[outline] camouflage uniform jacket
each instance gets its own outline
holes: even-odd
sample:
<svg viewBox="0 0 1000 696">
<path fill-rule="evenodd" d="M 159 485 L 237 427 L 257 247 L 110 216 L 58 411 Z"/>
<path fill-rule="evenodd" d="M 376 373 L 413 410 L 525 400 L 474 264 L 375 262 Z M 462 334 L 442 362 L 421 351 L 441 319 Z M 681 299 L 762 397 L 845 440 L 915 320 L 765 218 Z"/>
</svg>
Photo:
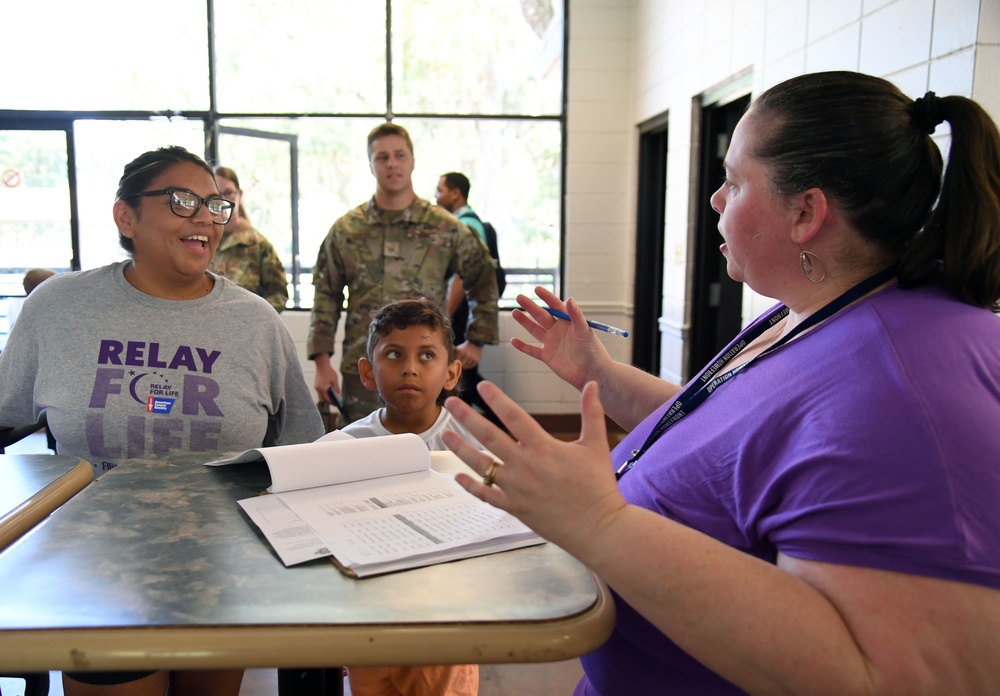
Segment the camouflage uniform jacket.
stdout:
<svg viewBox="0 0 1000 696">
<path fill-rule="evenodd" d="M 233 232 L 224 235 L 209 266 L 209 270 L 229 278 L 240 286 L 264 298 L 279 312 L 284 311 L 288 299 L 287 280 L 284 268 L 273 246 L 264 236 L 244 220 Z"/>
<path fill-rule="evenodd" d="M 349 290 L 341 373 L 358 374 L 357 360 L 365 354 L 368 329 L 372 312 L 388 302 L 408 298 L 426 298 L 436 303 L 446 312 L 447 278 L 456 272 L 465 285 L 469 308 L 468 338 L 487 344 L 498 343 L 498 296 L 494 263 L 487 248 L 472 231 L 445 210 L 418 197 L 404 211 L 383 211 L 377 207 L 373 198 L 336 220 L 322 244 L 313 273 L 315 295 L 307 347 L 310 358 L 322 352 L 333 353 L 336 329 L 345 297 L 345 286 Z"/>
</svg>

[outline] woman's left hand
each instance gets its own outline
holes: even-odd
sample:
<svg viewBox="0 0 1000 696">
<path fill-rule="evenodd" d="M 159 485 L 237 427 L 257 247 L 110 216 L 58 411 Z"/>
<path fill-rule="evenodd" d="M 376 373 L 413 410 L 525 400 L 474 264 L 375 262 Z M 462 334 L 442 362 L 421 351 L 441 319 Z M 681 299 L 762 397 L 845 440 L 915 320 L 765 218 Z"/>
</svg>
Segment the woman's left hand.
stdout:
<svg viewBox="0 0 1000 696">
<path fill-rule="evenodd" d="M 588 383 L 583 390 L 581 400 L 581 434 L 578 440 L 569 443 L 552 437 L 528 414 L 495 385 L 484 381 L 478 387 L 479 393 L 503 422 L 512 435 L 505 433 L 459 399 L 452 397 L 446 403 L 446 408 L 489 452 L 479 451 L 455 433 L 447 432 L 444 437 L 446 445 L 480 476 L 484 475 L 496 456 L 502 461 L 495 469 L 493 485 L 488 486 L 479 478 L 459 473 L 456 480 L 469 492 L 487 502 L 514 515 L 543 537 L 558 544 L 571 553 L 628 506 L 618 490 L 611 460 L 604 415 L 596 383 Z"/>
</svg>

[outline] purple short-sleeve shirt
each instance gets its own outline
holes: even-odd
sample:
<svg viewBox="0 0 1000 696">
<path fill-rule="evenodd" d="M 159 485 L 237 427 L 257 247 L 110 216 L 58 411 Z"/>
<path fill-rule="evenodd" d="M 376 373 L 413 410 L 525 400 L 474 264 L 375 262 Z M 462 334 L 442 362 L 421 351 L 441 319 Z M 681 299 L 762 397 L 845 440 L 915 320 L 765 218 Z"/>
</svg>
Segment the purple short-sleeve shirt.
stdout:
<svg viewBox="0 0 1000 696">
<path fill-rule="evenodd" d="M 658 440 L 619 482 L 627 501 L 667 516 L 758 558 L 774 563 L 779 552 L 802 559 L 888 570 L 1000 587 L 1000 317 L 959 302 L 938 286 L 905 291 L 893 286 L 836 314 L 811 332 L 746 367 Z M 616 631 L 603 647 L 583 659 L 586 674 L 577 694 L 726 694 L 743 692 L 701 666 L 619 599 Z M 669 403 L 641 423 L 614 451 L 616 467 L 642 444 Z"/>
</svg>

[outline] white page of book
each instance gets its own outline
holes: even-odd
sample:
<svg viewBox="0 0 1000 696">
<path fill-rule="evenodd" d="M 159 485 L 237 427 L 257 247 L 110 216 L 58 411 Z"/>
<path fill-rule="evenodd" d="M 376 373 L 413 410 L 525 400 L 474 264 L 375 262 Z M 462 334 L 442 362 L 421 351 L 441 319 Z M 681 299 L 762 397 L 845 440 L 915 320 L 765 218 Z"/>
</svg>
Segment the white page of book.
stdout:
<svg viewBox="0 0 1000 696">
<path fill-rule="evenodd" d="M 534 536 L 530 529 L 508 514 L 484 503 L 468 493 L 450 476 L 429 470 L 387 478 L 339 485 L 335 488 L 304 489 L 277 494 L 289 507 L 326 542 L 334 556 L 345 566 L 388 562 L 399 558 L 440 553 L 460 546 L 467 547 L 493 539 L 511 536 Z"/>
<path fill-rule="evenodd" d="M 375 438 L 356 439 L 339 431 L 334 431 L 311 443 L 277 446 L 248 450 L 234 457 L 207 462 L 205 466 L 219 466 L 257 461 L 262 458 L 267 462 L 272 482 L 268 490 L 274 493 L 389 476 L 430 469 L 430 452 L 419 435 L 408 433 Z"/>
<path fill-rule="evenodd" d="M 330 555 L 330 551 L 324 541 L 276 495 L 262 495 L 237 502 L 266 537 L 277 555 L 285 566 L 290 566 Z"/>
<path fill-rule="evenodd" d="M 217 467 L 234 464 L 254 462 L 267 460 L 267 453 L 272 450 L 287 447 L 304 447 L 302 443 L 295 445 L 282 445 L 270 447 L 264 447 L 247 450 L 238 454 L 221 459 L 205 462 L 205 466 Z M 340 430 L 335 430 L 321 436 L 311 443 L 303 443 L 312 446 L 316 444 L 356 439 Z"/>
<path fill-rule="evenodd" d="M 422 439 L 417 434 L 399 434 L 385 437 L 318 442 L 303 446 L 294 445 L 268 448 L 267 459 L 272 481 L 270 492 L 275 493 L 392 476 L 409 472 L 430 470 L 430 453 Z"/>
</svg>

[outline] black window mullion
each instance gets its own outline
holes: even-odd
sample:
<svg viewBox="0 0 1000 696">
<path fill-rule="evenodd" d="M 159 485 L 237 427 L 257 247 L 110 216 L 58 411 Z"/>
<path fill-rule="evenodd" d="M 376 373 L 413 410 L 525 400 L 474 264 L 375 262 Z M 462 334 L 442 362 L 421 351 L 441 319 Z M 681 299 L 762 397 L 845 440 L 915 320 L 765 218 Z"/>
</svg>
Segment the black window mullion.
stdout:
<svg viewBox="0 0 1000 696">
<path fill-rule="evenodd" d="M 386 51 L 386 119 L 391 121 L 394 117 L 393 108 L 392 89 L 393 85 L 392 76 L 392 13 L 391 0 L 386 0 L 386 42 L 385 40 Z"/>
</svg>

